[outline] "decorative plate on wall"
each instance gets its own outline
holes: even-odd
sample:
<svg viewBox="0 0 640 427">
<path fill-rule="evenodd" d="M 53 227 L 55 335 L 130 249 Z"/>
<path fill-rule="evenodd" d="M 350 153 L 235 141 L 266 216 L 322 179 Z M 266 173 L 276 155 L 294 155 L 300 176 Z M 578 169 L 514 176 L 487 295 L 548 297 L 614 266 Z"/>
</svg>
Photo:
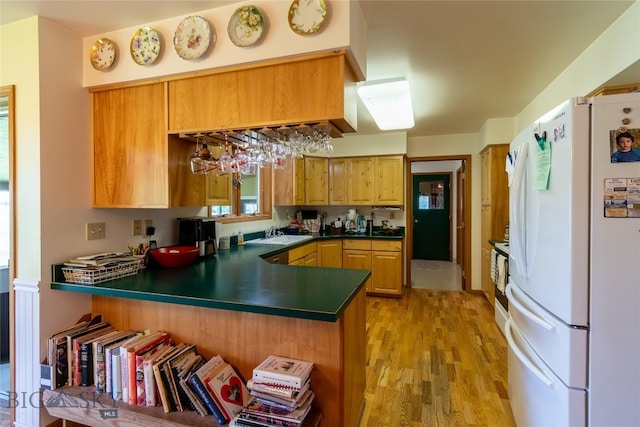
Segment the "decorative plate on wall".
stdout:
<svg viewBox="0 0 640 427">
<path fill-rule="evenodd" d="M 93 67 L 99 71 L 105 71 L 109 69 L 113 63 L 116 57 L 116 48 L 114 43 L 110 40 L 106 38 L 100 38 L 92 46 L 90 54 L 90 60 Z"/>
<path fill-rule="evenodd" d="M 154 63 L 160 54 L 161 48 L 161 43 L 158 33 L 153 29 L 149 27 L 142 27 L 133 36 L 130 43 L 130 53 L 133 60 L 140 65 L 150 65 Z"/>
<path fill-rule="evenodd" d="M 289 9 L 288 20 L 290 28 L 297 34 L 304 36 L 313 34 L 321 28 L 325 19 L 327 10 L 326 5 L 324 0 L 294 0 Z"/>
<path fill-rule="evenodd" d="M 227 29 L 230 40 L 237 46 L 242 47 L 247 47 L 257 43 L 263 34 L 264 26 L 264 17 L 260 9 L 252 5 L 238 7 L 229 20 Z"/>
<path fill-rule="evenodd" d="M 210 26 L 207 20 L 200 16 L 194 15 L 182 20 L 176 29 L 173 41 L 176 52 L 182 58 L 186 60 L 193 60 L 198 58 L 205 54 L 209 47 L 211 38 L 211 33 Z"/>
</svg>

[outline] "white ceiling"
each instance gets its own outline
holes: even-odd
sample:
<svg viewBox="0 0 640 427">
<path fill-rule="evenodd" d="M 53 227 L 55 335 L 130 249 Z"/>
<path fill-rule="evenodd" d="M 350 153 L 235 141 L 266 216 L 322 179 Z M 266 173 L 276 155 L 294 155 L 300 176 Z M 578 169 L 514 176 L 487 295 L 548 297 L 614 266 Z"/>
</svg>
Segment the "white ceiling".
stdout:
<svg viewBox="0 0 640 427">
<path fill-rule="evenodd" d="M 473 1 L 402 1 L 360 0 L 367 25 L 367 80 L 374 80 L 403 76 L 410 80 L 417 126 L 407 132 L 409 136 L 419 136 L 478 132 L 487 119 L 515 116 L 634 2 L 613 0 L 528 1 L 524 0 Z M 53 20 L 84 37 L 235 3 L 247 3 L 235 1 L 24 1 L 0 0 L 0 23 L 4 24 L 39 14 Z M 358 111 L 358 133 L 369 134 L 379 132 L 361 104 Z M 634 83 L 640 80 L 640 64 L 614 80 L 610 84 Z"/>
</svg>

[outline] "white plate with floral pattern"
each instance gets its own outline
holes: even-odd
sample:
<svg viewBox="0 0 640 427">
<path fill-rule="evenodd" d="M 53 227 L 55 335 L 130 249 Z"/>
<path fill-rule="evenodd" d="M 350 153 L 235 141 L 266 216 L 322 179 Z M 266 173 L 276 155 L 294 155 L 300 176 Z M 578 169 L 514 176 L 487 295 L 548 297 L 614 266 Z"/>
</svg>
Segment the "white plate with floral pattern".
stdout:
<svg viewBox="0 0 640 427">
<path fill-rule="evenodd" d="M 133 60 L 140 65 L 150 65 L 154 63 L 160 54 L 161 48 L 161 42 L 158 33 L 153 29 L 149 27 L 141 27 L 133 36 L 130 43 L 130 53 Z"/>
<path fill-rule="evenodd" d="M 324 0 L 294 0 L 289 9 L 288 20 L 290 28 L 298 35 L 305 36 L 316 33 L 322 26 L 325 20 L 327 12 L 326 4 Z"/>
<path fill-rule="evenodd" d="M 229 20 L 227 29 L 229 37 L 236 46 L 243 47 L 252 46 L 260 40 L 264 30 L 264 17 L 260 9 L 252 5 L 238 7 Z"/>
<path fill-rule="evenodd" d="M 199 58 L 207 52 L 211 41 L 211 33 L 210 26 L 207 20 L 200 16 L 194 15 L 187 17 L 180 22 L 175 32 L 173 41 L 176 52 L 182 58 L 186 60 L 193 60 Z"/>
<path fill-rule="evenodd" d="M 115 44 L 107 38 L 100 38 L 92 46 L 90 54 L 90 60 L 93 67 L 99 71 L 105 71 L 109 69 L 113 63 L 116 57 L 116 51 Z"/>
</svg>

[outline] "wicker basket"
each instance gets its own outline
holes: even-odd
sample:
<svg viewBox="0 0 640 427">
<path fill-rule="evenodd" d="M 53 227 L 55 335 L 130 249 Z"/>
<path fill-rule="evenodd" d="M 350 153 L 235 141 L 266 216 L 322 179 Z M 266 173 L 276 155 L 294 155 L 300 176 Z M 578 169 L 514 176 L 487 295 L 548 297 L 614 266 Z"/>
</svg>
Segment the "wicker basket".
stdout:
<svg viewBox="0 0 640 427">
<path fill-rule="evenodd" d="M 84 268 L 70 267 L 63 267 L 62 270 L 66 281 L 70 283 L 87 284 L 94 284 L 128 276 L 134 275 L 137 273 L 140 266 L 141 260 L 132 260 L 105 267 L 88 267 Z"/>
</svg>

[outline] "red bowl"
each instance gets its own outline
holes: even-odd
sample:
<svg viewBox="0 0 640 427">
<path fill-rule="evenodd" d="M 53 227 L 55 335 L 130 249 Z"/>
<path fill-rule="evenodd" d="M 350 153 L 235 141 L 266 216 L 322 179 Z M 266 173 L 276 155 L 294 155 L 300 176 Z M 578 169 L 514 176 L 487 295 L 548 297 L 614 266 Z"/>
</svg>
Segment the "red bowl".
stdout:
<svg viewBox="0 0 640 427">
<path fill-rule="evenodd" d="M 154 249 L 150 251 L 152 257 L 162 266 L 166 268 L 171 268 L 185 266 L 193 262 L 199 254 L 199 248 L 190 246 L 171 246 L 169 247 L 165 247 Z"/>
</svg>

